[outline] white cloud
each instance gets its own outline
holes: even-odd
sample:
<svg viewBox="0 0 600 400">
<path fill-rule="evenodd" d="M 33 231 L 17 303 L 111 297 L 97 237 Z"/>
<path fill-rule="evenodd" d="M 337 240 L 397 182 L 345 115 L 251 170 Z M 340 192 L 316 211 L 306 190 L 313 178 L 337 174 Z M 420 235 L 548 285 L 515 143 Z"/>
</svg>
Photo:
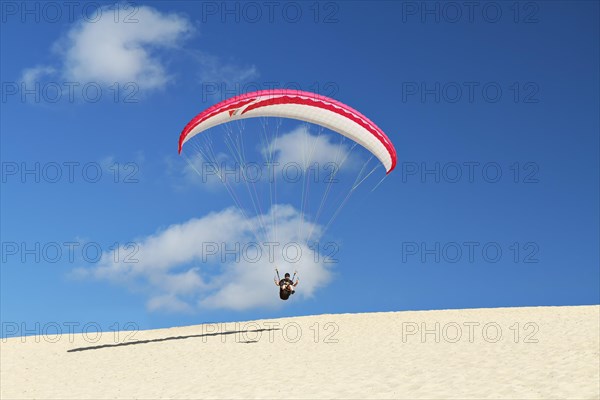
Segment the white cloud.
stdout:
<svg viewBox="0 0 600 400">
<path fill-rule="evenodd" d="M 54 47 L 63 57 L 63 66 L 62 73 L 66 80 L 80 82 L 96 82 L 101 84 L 110 85 L 116 82 L 122 83 L 133 82 L 141 89 L 151 89 L 163 87 L 170 79 L 163 62 L 154 52 L 155 50 L 175 47 L 194 30 L 187 19 L 179 15 L 162 13 L 150 7 L 140 6 L 130 22 L 121 21 L 115 22 L 113 14 L 105 9 L 98 21 L 81 21 L 67 33 L 66 37 Z"/>
<path fill-rule="evenodd" d="M 275 154 L 274 160 L 282 166 L 293 163 L 300 166 L 305 170 L 315 164 L 322 168 L 328 163 L 333 163 L 340 169 L 350 169 L 356 167 L 358 161 L 351 154 L 351 145 L 349 140 L 344 140 L 343 136 L 337 134 L 333 135 L 327 134 L 311 134 L 306 124 L 299 126 L 295 129 L 272 140 L 262 151 L 266 154 Z"/>
<path fill-rule="evenodd" d="M 330 281 L 330 272 L 321 258 L 315 259 L 315 255 L 301 240 L 302 231 L 313 230 L 316 238 L 320 235 L 321 227 L 310 223 L 294 208 L 288 205 L 275 205 L 266 214 L 247 218 L 238 210 L 231 208 L 180 224 L 176 224 L 154 234 L 135 240 L 137 244 L 134 253 L 129 249 L 122 248 L 116 252 L 106 252 L 92 268 L 81 268 L 74 271 L 77 276 L 108 281 L 136 288 L 148 294 L 147 308 L 152 311 L 189 312 L 206 308 L 222 308 L 240 310 L 258 307 L 275 307 L 280 304 L 276 287 L 273 282 L 273 266 L 277 265 L 282 272 L 297 269 L 302 277 L 301 286 L 295 296 L 301 298 L 311 297 L 318 288 Z M 258 247 L 251 243 L 270 241 L 278 244 L 260 248 L 262 256 L 257 256 Z M 289 249 L 284 255 L 283 246 L 287 244 Z M 124 260 L 125 253 L 132 256 L 129 260 Z"/>
</svg>

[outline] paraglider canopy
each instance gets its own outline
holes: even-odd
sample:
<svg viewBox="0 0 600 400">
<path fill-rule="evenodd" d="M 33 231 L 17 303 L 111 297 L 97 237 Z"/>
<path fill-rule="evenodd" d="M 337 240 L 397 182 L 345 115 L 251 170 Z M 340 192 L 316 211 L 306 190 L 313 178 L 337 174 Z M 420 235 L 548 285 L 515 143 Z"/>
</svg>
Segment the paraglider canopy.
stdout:
<svg viewBox="0 0 600 400">
<path fill-rule="evenodd" d="M 208 129 L 224 123 L 247 118 L 258 117 L 272 117 L 289 118 L 316 124 L 332 130 L 360 144 L 378 158 L 385 168 L 387 175 L 396 167 L 396 152 L 393 145 L 385 133 L 369 119 L 356 110 L 334 99 L 309 92 L 285 89 L 277 89 L 252 92 L 230 98 L 214 105 L 199 114 L 188 123 L 181 133 L 179 140 L 179 150 L 180 154 L 185 142 L 194 136 Z"/>
</svg>

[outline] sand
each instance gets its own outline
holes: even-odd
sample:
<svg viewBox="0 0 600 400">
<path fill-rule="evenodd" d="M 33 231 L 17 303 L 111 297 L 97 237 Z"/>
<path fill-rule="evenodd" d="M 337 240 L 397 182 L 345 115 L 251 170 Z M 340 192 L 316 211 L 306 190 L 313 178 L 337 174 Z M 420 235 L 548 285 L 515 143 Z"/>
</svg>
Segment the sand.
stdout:
<svg viewBox="0 0 600 400">
<path fill-rule="evenodd" d="M 231 399 L 260 398 L 310 399 L 465 398 L 518 398 L 527 399 L 550 398 L 600 398 L 600 306 L 578 306 L 574 307 L 534 307 L 324 315 L 217 325 L 213 324 L 134 332 L 120 332 L 116 341 L 112 332 L 102 334 L 97 342 L 92 335 L 32 336 L 4 339 L 1 344 L 0 397 L 4 399 L 33 398 L 47 399 L 162 398 L 198 398 Z"/>
</svg>

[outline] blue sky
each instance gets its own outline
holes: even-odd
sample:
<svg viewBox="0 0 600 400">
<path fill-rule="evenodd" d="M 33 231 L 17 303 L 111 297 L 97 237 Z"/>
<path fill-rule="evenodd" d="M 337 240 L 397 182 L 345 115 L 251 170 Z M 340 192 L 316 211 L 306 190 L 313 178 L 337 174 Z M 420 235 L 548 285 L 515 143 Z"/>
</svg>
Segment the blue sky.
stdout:
<svg viewBox="0 0 600 400">
<path fill-rule="evenodd" d="M 1 68 L 2 243 L 1 320 L 35 329 L 35 323 L 96 322 L 104 331 L 131 321 L 141 329 L 201 323 L 312 314 L 485 307 L 598 304 L 599 298 L 599 13 L 598 2 L 556 2 L 482 3 L 473 10 L 452 8 L 440 2 L 365 2 L 283 3 L 271 10 L 267 3 L 229 3 L 225 11 L 221 2 L 152 2 L 133 5 L 107 3 L 101 8 L 44 8 L 41 3 L 2 3 Z M 109 251 L 130 242 L 152 249 L 151 239 L 196 220 L 199 228 L 217 233 L 207 218 L 234 205 L 226 192 L 207 188 L 189 177 L 186 161 L 176 153 L 179 131 L 195 115 L 215 102 L 241 91 L 285 86 L 321 93 L 355 107 L 379 125 L 393 141 L 398 153 L 398 167 L 374 192 L 350 202 L 321 240 L 337 244 L 336 263 L 328 266 L 324 275 L 306 273 L 299 287 L 311 288 L 285 304 L 277 299 L 276 287 L 254 282 L 249 271 L 242 276 L 246 288 L 232 295 L 243 305 L 245 296 L 274 296 L 274 301 L 236 309 L 227 301 L 201 305 L 192 300 L 185 308 L 153 307 L 154 289 L 171 300 L 170 277 L 203 264 L 174 265 L 163 275 L 104 275 L 93 250 Z M 212 263 L 209 273 L 217 278 L 223 266 Z M 181 250 L 174 244 L 165 250 L 171 259 Z M 193 281 L 183 276 L 175 291 Z M 73 260 L 65 243 L 74 243 Z M 186 293 L 196 300 L 202 293 Z"/>
</svg>

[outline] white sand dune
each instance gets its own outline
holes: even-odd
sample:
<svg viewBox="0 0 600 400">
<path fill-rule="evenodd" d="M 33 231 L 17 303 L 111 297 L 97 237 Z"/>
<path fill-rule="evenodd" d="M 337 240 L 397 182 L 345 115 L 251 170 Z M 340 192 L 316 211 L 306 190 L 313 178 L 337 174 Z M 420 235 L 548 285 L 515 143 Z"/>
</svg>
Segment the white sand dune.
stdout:
<svg viewBox="0 0 600 400">
<path fill-rule="evenodd" d="M 334 398 L 426 398 L 430 399 L 447 398 L 600 398 L 600 306 L 579 306 L 575 307 L 536 307 L 326 315 L 214 325 L 203 325 L 138 332 L 126 339 L 127 332 L 121 332 L 116 342 L 112 333 L 105 333 L 97 343 L 80 336 L 9 338 L 1 346 L 0 398 L 5 399 L 32 398 L 48 399 L 161 398 L 293 398 L 327 399 Z"/>
</svg>

